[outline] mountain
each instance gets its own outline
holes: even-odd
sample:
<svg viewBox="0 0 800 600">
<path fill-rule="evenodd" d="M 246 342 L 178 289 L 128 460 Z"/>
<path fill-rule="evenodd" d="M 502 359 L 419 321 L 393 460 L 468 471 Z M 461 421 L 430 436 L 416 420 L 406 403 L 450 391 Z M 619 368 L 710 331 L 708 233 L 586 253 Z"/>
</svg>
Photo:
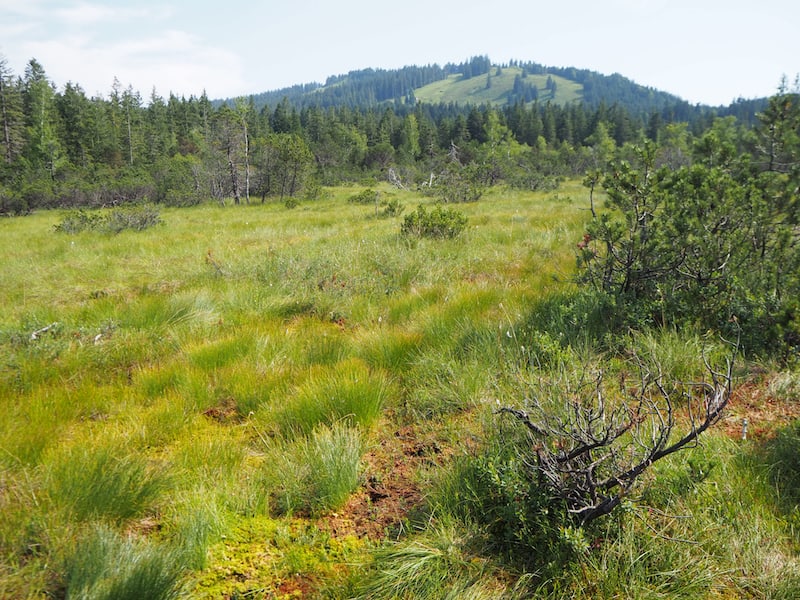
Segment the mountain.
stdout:
<svg viewBox="0 0 800 600">
<path fill-rule="evenodd" d="M 550 102 L 562 105 L 580 101 L 592 107 L 617 104 L 625 107 L 632 116 L 645 117 L 654 113 L 668 114 L 676 120 L 689 120 L 699 112 L 706 113 L 713 111 L 721 117 L 731 113 L 748 121 L 764 104 L 760 101 L 748 101 L 725 107 L 694 106 L 677 96 L 638 84 L 620 74 L 605 75 L 587 69 L 549 67 L 533 62 L 511 61 L 505 64 L 495 64 L 486 56 L 477 56 L 459 64 L 408 66 L 396 70 L 365 69 L 329 77 L 325 83 L 308 83 L 252 95 L 256 108 L 273 107 L 285 100 L 299 110 L 306 106 L 365 108 L 391 104 L 401 111 L 417 103 L 455 105 L 461 106 L 487 104 L 501 107 L 517 103 Z"/>
</svg>

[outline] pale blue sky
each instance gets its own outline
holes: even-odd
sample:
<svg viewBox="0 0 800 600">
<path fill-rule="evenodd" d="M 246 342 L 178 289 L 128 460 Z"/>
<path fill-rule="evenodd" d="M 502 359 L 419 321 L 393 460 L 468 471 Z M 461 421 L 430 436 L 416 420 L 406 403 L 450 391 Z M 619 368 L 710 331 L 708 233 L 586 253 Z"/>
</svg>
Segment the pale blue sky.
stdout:
<svg viewBox="0 0 800 600">
<path fill-rule="evenodd" d="M 573 66 L 609 74 L 617 72 L 637 82 L 678 95 L 692 103 L 727 104 L 738 97 L 751 98 L 773 94 L 784 74 L 792 82 L 800 71 L 800 3 L 796 0 L 531 0 L 527 1 L 411 0 L 383 3 L 373 0 L 305 1 L 181 0 L 123 1 L 101 0 L 0 0 L 0 51 L 16 74 L 22 75 L 29 58 L 36 58 L 59 88 L 69 81 L 80 84 L 89 95 L 107 95 L 116 76 L 125 87 L 132 85 L 146 100 L 154 87 L 159 94 L 198 95 L 205 89 L 211 98 L 245 95 L 310 82 L 361 68 L 394 68 L 412 64 L 460 62 L 476 55 L 488 55 L 495 63 L 516 59 L 554 66 Z"/>
</svg>

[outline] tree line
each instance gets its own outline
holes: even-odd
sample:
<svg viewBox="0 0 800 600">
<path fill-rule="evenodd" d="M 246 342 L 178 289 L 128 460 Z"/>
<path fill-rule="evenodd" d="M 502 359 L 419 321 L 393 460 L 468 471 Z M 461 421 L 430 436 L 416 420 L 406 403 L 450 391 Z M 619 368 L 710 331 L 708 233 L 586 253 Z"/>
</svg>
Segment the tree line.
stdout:
<svg viewBox="0 0 800 600">
<path fill-rule="evenodd" d="M 695 114 L 690 122 L 670 108 L 638 116 L 622 104 L 561 104 L 520 101 L 505 107 L 387 102 L 363 107 L 310 105 L 296 106 L 286 96 L 272 106 L 258 104 L 254 96 L 218 103 L 206 97 L 161 97 L 154 89 L 146 101 L 139 92 L 115 79 L 107 96 L 88 96 L 78 84 L 68 83 L 59 90 L 48 78 L 42 65 L 32 58 L 21 76 L 14 74 L 0 56 L 0 117 L 2 124 L 0 175 L 0 214 L 20 214 L 41 208 L 116 205 L 144 200 L 171 205 L 189 205 L 209 198 L 236 203 L 313 196 L 322 185 L 373 178 L 391 178 L 402 186 L 453 180 L 453 171 L 483 186 L 503 182 L 526 190 L 553 186 L 558 178 L 581 175 L 589 168 L 596 168 L 645 138 L 660 142 L 662 160 L 680 163 L 690 159 L 692 141 L 715 124 L 716 113 Z M 745 144 L 745 132 L 731 116 L 728 121 L 738 148 Z M 460 66 L 469 66 L 471 76 L 488 68 L 488 59 L 480 57 Z M 430 67 L 429 77 L 439 76 L 437 68 Z"/>
</svg>

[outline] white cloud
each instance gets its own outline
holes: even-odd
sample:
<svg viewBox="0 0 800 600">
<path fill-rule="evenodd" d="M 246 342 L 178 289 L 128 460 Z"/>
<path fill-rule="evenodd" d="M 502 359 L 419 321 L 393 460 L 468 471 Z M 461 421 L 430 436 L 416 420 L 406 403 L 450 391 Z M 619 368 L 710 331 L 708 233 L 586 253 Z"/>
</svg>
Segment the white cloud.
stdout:
<svg viewBox="0 0 800 600">
<path fill-rule="evenodd" d="M 49 77 L 61 86 L 70 81 L 80 84 L 89 95 L 107 95 L 116 76 L 126 88 L 129 84 L 147 98 L 154 86 L 160 95 L 166 96 L 171 92 L 177 95 L 200 95 L 205 88 L 210 96 L 228 96 L 243 88 L 242 66 L 236 54 L 223 48 L 210 47 L 202 40 L 183 31 L 167 30 L 148 37 L 105 43 L 85 35 L 63 36 L 49 41 L 29 43 L 26 50 L 43 65 Z"/>
<path fill-rule="evenodd" d="M 163 2 L 153 6 L 145 3 L 124 6 L 100 0 L 86 0 L 55 2 L 51 0 L 0 0 L 0 51 L 8 60 L 9 66 L 15 74 L 22 75 L 29 60 L 34 57 L 44 68 L 47 75 L 60 88 L 69 81 L 78 84 L 90 95 L 108 95 L 115 77 L 126 87 L 130 85 L 147 99 L 153 87 L 163 96 L 173 93 L 186 96 L 202 94 L 204 88 L 211 97 L 222 97 L 245 92 L 242 61 L 234 51 L 177 27 L 169 28 L 170 20 L 181 23 L 174 18 L 175 7 Z"/>
</svg>

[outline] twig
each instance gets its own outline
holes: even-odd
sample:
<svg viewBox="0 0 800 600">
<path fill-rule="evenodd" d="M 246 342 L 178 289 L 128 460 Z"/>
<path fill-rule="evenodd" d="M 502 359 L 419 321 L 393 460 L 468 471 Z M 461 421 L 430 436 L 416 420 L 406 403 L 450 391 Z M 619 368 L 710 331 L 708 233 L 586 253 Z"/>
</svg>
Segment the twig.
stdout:
<svg viewBox="0 0 800 600">
<path fill-rule="evenodd" d="M 32 340 L 36 340 L 43 334 L 58 326 L 58 321 L 46 326 L 31 333 L 30 338 Z"/>
</svg>

